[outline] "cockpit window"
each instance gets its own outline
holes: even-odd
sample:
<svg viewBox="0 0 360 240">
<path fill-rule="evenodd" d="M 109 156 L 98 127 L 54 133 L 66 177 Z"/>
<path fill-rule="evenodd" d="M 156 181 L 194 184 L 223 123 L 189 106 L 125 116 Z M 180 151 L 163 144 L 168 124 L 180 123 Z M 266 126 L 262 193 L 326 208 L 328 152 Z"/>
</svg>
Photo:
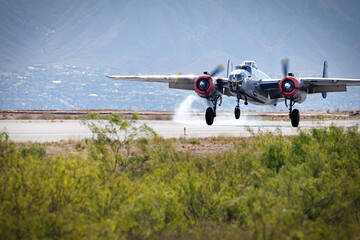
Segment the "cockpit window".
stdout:
<svg viewBox="0 0 360 240">
<path fill-rule="evenodd" d="M 241 68 L 242 69 L 248 71 L 251 75 L 251 67 L 246 65 L 242 65 Z"/>
</svg>

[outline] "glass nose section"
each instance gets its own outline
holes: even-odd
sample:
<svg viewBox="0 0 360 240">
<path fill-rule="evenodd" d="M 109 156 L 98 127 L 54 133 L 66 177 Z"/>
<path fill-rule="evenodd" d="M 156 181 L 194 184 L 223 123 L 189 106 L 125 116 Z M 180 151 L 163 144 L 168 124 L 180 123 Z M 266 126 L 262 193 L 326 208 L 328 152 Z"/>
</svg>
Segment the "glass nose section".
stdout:
<svg viewBox="0 0 360 240">
<path fill-rule="evenodd" d="M 237 75 L 237 79 L 240 84 L 242 84 L 245 79 L 246 79 L 247 75 L 246 73 L 242 72 Z"/>
</svg>

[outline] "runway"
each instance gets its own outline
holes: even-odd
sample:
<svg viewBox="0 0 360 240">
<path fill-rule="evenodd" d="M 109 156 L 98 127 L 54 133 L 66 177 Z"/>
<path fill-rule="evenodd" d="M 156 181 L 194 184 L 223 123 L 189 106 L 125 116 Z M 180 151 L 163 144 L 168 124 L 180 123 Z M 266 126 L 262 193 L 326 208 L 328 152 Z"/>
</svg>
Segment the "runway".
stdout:
<svg viewBox="0 0 360 240">
<path fill-rule="evenodd" d="M 226 136 L 241 137 L 247 137 L 252 135 L 251 131 L 255 132 L 262 131 L 276 132 L 280 130 L 283 135 L 293 135 L 298 133 L 298 129 L 308 129 L 313 127 L 326 126 L 333 124 L 339 126 L 348 127 L 360 124 L 360 119 L 348 120 L 307 121 L 300 121 L 300 128 L 293 128 L 289 121 L 266 121 L 250 119 L 243 115 L 241 120 L 230 119 L 225 116 L 218 116 L 212 126 L 207 126 L 203 118 L 183 119 L 179 119 L 170 121 L 150 120 L 141 120 L 137 121 L 137 125 L 147 124 L 160 136 L 164 138 L 180 138 L 184 137 L 184 133 L 187 138 L 198 138 Z M 0 120 L 0 130 L 5 131 L 9 134 L 10 140 L 18 142 L 25 142 L 29 141 L 36 142 L 54 142 L 71 139 L 78 140 L 92 137 L 91 131 L 85 126 L 81 125 L 79 120 L 57 120 L 53 122 L 50 120 Z"/>
</svg>

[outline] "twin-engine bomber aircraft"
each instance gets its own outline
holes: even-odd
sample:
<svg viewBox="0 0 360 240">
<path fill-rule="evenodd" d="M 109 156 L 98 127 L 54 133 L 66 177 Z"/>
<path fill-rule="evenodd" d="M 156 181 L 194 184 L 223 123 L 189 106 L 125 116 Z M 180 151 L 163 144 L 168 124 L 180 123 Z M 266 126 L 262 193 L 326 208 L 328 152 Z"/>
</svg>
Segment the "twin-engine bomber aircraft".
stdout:
<svg viewBox="0 0 360 240">
<path fill-rule="evenodd" d="M 223 95 L 232 96 L 237 98 L 234 114 L 237 120 L 240 116 L 240 110 L 239 103 L 242 99 L 247 106 L 248 102 L 258 105 L 277 105 L 278 102 L 285 101 L 285 105 L 289 108 L 289 116 L 293 127 L 298 127 L 300 119 L 299 109 L 291 109 L 295 103 L 301 103 L 305 101 L 308 93 L 322 93 L 322 97 L 326 98 L 328 92 L 343 92 L 347 90 L 347 86 L 360 86 L 360 79 L 330 78 L 327 77 L 327 64 L 324 60 L 323 74 L 323 78 L 313 77 L 299 78 L 288 72 L 289 58 L 281 59 L 283 74 L 283 79 L 272 79 L 267 75 L 258 69 L 257 64 L 253 61 L 245 61 L 240 65 L 236 66 L 234 71 L 232 61 L 228 59 L 227 70 L 227 78 L 216 77 L 225 67 L 221 64 L 214 69 L 211 73 L 205 72 L 201 75 L 163 75 L 145 75 L 123 76 L 108 76 L 106 77 L 118 80 L 154 82 L 164 82 L 169 83 L 169 88 L 183 89 L 188 90 L 195 90 L 200 97 L 205 98 L 212 102 L 213 107 L 208 107 L 205 114 L 206 124 L 212 125 L 216 116 L 216 111 L 217 105 L 221 105 Z"/>
</svg>

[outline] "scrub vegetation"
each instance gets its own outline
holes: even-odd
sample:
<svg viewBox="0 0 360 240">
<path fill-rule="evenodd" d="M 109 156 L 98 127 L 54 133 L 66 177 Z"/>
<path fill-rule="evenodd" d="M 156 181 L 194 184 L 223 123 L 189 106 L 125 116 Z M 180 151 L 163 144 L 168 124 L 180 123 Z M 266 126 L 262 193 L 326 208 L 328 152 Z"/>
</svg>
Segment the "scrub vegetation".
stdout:
<svg viewBox="0 0 360 240">
<path fill-rule="evenodd" d="M 7 134 L 2 131 L 0 145 L 0 239 L 99 239 L 305 239 L 358 239 L 360 235 L 360 136 L 358 127 L 342 128 L 334 126 L 313 129 L 306 131 L 299 130 L 298 136 L 284 137 L 280 132 L 276 134 L 261 132 L 255 133 L 252 138 L 234 139 L 234 149 L 217 154 L 200 154 L 178 150 L 173 141 L 165 140 L 159 137 L 147 126 L 137 126 L 133 120 L 123 120 L 117 115 L 111 115 L 107 121 L 97 119 L 85 122 L 93 131 L 95 137 L 81 143 L 81 151 L 58 154 L 47 154 L 45 144 L 19 144 L 9 141 Z M 199 145 L 202 141 L 191 140 L 191 144 Z"/>
</svg>

